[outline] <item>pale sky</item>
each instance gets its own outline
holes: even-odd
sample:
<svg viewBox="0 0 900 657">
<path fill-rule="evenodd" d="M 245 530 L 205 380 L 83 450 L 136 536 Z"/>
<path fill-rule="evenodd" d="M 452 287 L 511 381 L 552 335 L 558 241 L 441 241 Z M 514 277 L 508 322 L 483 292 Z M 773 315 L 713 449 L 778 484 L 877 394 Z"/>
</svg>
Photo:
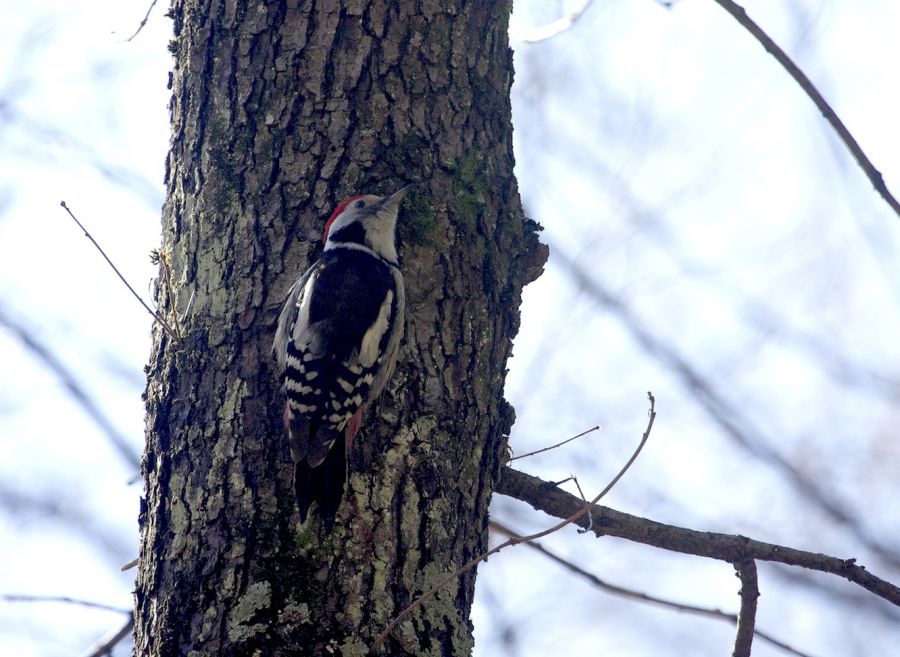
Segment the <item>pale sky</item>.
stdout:
<svg viewBox="0 0 900 657">
<path fill-rule="evenodd" d="M 843 557 L 853 557 L 897 584 L 900 573 L 877 559 L 858 536 L 803 499 L 777 469 L 735 445 L 674 370 L 643 348 L 613 311 L 573 282 L 565 262 L 574 262 L 629 308 L 637 323 L 684 357 L 715 386 L 720 406 L 766 446 L 803 467 L 832 495 L 861 519 L 866 533 L 898 554 L 900 461 L 896 431 L 900 390 L 900 220 L 878 196 L 808 99 L 765 51 L 711 0 L 681 0 L 668 9 L 651 0 L 596 0 L 569 29 L 540 44 L 515 43 L 516 81 L 513 97 L 517 173 L 527 213 L 543 224 L 552 255 L 546 273 L 527 289 L 506 391 L 518 414 L 511 441 L 517 454 L 545 446 L 600 423 L 604 430 L 560 451 L 516 463 L 526 472 L 557 481 L 575 471 L 587 495 L 602 488 L 629 455 L 646 422 L 646 390 L 657 395 L 659 418 L 646 452 L 604 503 L 625 511 L 696 529 L 736 533 Z M 0 1 L 0 314 L 23 325 L 75 375 L 119 433 L 140 453 L 143 439 L 143 367 L 148 357 L 150 320 L 59 206 L 64 199 L 145 299 L 156 271 L 147 254 L 158 245 L 164 157 L 167 149 L 171 25 L 160 2 L 140 36 L 126 44 L 150 3 L 91 0 L 77 3 Z M 0 325 L 0 594 L 69 596 L 129 609 L 134 574 L 117 568 L 137 555 L 137 474 L 43 362 Z M 733 630 L 725 623 L 649 608 L 601 593 L 520 546 L 481 566 L 474 615 L 477 655 L 730 654 Z M 746 10 L 810 75 L 896 193 L 900 194 L 899 4 L 886 0 L 755 0 Z M 849 609 L 777 567 L 762 567 L 759 627 L 809 655 L 886 655 L 900 640 L 897 610 L 857 600 Z M 568 531 L 550 537 L 544 544 L 611 582 L 682 601 L 735 611 L 738 585 L 730 566 Z M 121 614 L 60 604 L 0 602 L 0 656 L 37 657 L 86 654 L 95 641 L 124 622 Z M 581 2 L 517 1 L 512 33 L 549 23 Z M 493 515 L 521 531 L 542 528 L 551 521 L 510 500 L 497 499 Z M 815 580 L 844 594 L 859 591 L 831 577 Z M 758 641 L 753 655 L 784 654 Z"/>
</svg>

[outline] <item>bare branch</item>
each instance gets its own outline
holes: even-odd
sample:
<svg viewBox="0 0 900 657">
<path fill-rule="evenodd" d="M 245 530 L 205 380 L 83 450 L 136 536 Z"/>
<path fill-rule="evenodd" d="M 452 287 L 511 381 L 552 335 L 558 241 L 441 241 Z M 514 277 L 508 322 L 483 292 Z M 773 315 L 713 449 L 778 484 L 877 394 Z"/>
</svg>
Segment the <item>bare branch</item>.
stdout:
<svg viewBox="0 0 900 657">
<path fill-rule="evenodd" d="M 555 449 L 586 435 L 592 432 L 601 430 L 600 424 L 593 427 L 582 432 L 563 441 L 548 447 L 543 448 L 517 456 L 511 457 L 509 460 L 510 462 L 515 460 L 524 458 Z"/>
<path fill-rule="evenodd" d="M 176 333 L 172 330 L 164 319 L 150 308 L 131 286 L 92 236 L 79 221 L 68 207 L 65 201 L 61 201 L 60 205 L 70 216 L 84 233 L 87 238 L 91 241 L 120 279 L 132 294 L 148 312 L 160 325 L 172 339 L 177 339 Z"/>
<path fill-rule="evenodd" d="M 45 596 L 21 594 L 0 594 L 0 601 L 15 603 L 19 602 L 32 603 L 59 603 L 79 606 L 124 614 L 131 614 L 130 610 L 114 606 L 66 596 Z"/>
<path fill-rule="evenodd" d="M 720 387 L 708 379 L 674 347 L 664 342 L 645 327 L 626 304 L 598 282 L 565 252 L 558 249 L 555 253 L 556 262 L 566 268 L 578 284 L 622 323 L 639 345 L 649 354 L 676 376 L 698 404 L 728 437 L 752 455 L 780 471 L 799 493 L 833 519 L 851 530 L 859 541 L 893 567 L 900 568 L 900 558 L 892 547 L 883 545 L 873 537 L 854 512 L 830 490 L 799 470 L 772 446 L 776 442 L 767 438 L 760 429 L 720 392 Z"/>
<path fill-rule="evenodd" d="M 434 586 L 423 593 L 397 615 L 376 638 L 369 650 L 369 654 L 374 654 L 394 629 L 410 615 L 418 607 L 437 592 L 456 579 L 493 555 L 510 546 L 540 538 L 555 532 L 570 524 L 580 520 L 587 515 L 594 505 L 611 490 L 637 459 L 648 439 L 656 417 L 654 396 L 647 392 L 650 403 L 648 423 L 639 444 L 627 462 L 601 492 L 588 504 L 582 503 L 581 507 L 552 527 L 537 533 L 522 537 L 512 537 L 503 543 L 476 557 L 442 579 Z M 510 470 L 505 466 L 503 470 Z"/>
<path fill-rule="evenodd" d="M 536 551 L 599 588 L 612 594 L 642 602 L 659 606 L 678 611 L 717 619 L 736 624 L 739 618 L 736 614 L 724 612 L 718 609 L 697 606 L 661 598 L 609 583 L 568 560 L 547 549 L 537 542 L 526 542 L 525 546 Z M 806 653 L 799 651 L 758 629 L 754 629 L 754 634 L 761 639 L 786 652 L 797 657 L 811 657 Z M 492 529 L 511 537 L 520 535 L 497 521 L 490 521 L 489 525 Z"/>
<path fill-rule="evenodd" d="M 773 562 L 800 567 L 840 576 L 896 606 L 900 606 L 900 587 L 869 573 L 865 567 L 856 564 L 856 559 L 843 559 L 732 535 L 698 531 L 665 524 L 619 512 L 607 507 L 595 506 L 593 510 L 594 524 L 592 531 L 597 537 L 614 536 L 662 549 L 734 563 L 739 563 L 749 559 Z M 504 466 L 495 492 L 526 502 L 536 509 L 558 518 L 568 518 L 574 511 L 582 508 L 583 504 L 578 498 L 538 478 Z M 580 517 L 575 522 L 584 528 L 586 521 Z"/>
<path fill-rule="evenodd" d="M 791 59 L 747 14 L 743 7 L 730 0 L 714 0 L 718 4 L 755 38 L 779 63 L 797 83 L 813 102 L 853 156 L 876 190 L 900 218 L 900 203 L 891 193 L 884 182 L 882 174 L 877 170 L 849 131 L 807 76 Z"/>
<path fill-rule="evenodd" d="M 85 657 L 104 657 L 112 654 L 112 649 L 120 642 L 127 637 L 131 633 L 134 623 L 133 614 L 126 623 L 118 630 L 101 640 Z"/>
<path fill-rule="evenodd" d="M 740 596 L 741 600 L 741 607 L 737 622 L 737 631 L 733 657 L 751 657 L 752 642 L 755 632 L 755 623 L 759 593 L 755 560 L 749 559 L 733 565 L 741 582 Z"/>
<path fill-rule="evenodd" d="M 5 310 L 0 305 L 0 324 L 16 335 L 26 348 L 49 368 L 61 381 L 72 397 L 103 432 L 119 454 L 133 467 L 137 469 L 140 465 L 139 457 L 130 443 L 114 426 L 76 377 L 68 368 L 48 347 L 39 341 L 27 327 L 6 314 Z"/>
<path fill-rule="evenodd" d="M 144 17 L 141 21 L 135 32 L 125 41 L 130 42 L 140 33 L 147 23 L 150 15 L 158 0 L 152 0 L 152 1 Z"/>
<path fill-rule="evenodd" d="M 510 29 L 510 38 L 516 40 L 526 43 L 535 43 L 549 39 L 569 29 L 581 16 L 590 5 L 592 0 L 581 0 L 581 4 L 560 18 L 545 25 L 536 27 L 518 27 Z"/>
</svg>

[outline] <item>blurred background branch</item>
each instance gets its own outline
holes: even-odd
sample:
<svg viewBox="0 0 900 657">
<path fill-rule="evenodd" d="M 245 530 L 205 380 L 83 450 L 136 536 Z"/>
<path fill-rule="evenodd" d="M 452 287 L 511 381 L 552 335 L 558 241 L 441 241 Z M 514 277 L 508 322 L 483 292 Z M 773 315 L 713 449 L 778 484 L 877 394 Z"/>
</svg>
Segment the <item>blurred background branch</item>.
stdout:
<svg viewBox="0 0 900 657">
<path fill-rule="evenodd" d="M 891 501 L 900 497 L 900 404 L 900 232 L 895 214 L 870 187 L 898 178 L 900 98 L 882 63 L 900 61 L 900 4 L 876 0 L 862 13 L 852 0 L 809 0 L 753 5 L 753 19 L 824 98 L 873 166 L 859 177 L 857 159 L 790 78 L 764 58 L 743 27 L 716 4 L 562 0 L 517 0 L 510 27 L 517 61 L 513 97 L 518 183 L 528 213 L 543 224 L 552 255 L 545 274 L 527 289 L 521 329 L 505 390 L 517 413 L 510 446 L 517 455 L 546 447 L 546 435 L 564 437 L 601 422 L 605 435 L 534 455 L 526 463 L 545 479 L 560 480 L 575 470 L 586 490 L 601 486 L 625 452 L 643 408 L 633 400 L 650 387 L 667 402 L 652 445 L 607 503 L 675 526 L 708 527 L 829 554 L 852 554 L 897 579 L 900 527 Z M 128 608 L 135 574 L 117 571 L 135 552 L 140 488 L 126 485 L 137 470 L 144 421 L 141 402 L 150 326 L 140 309 L 121 304 L 119 284 L 68 231 L 56 230 L 59 197 L 91 210 L 91 232 L 114 252 L 125 277 L 137 284 L 157 275 L 145 254 L 158 245 L 167 146 L 171 23 L 150 8 L 137 40 L 122 42 L 135 31 L 135 5 L 98 0 L 66 5 L 40 1 L 8 15 L 0 29 L 0 254 L 0 535 L 2 588 L 36 596 L 85 597 Z M 614 572 L 622 587 L 706 609 L 733 604 L 734 577 L 718 565 L 621 541 L 590 541 L 562 531 L 540 545 L 572 566 L 565 573 L 547 572 L 547 556 L 529 548 L 481 566 L 475 598 L 476 655 L 520 655 L 619 653 L 721 655 L 734 639 L 732 628 L 583 592 L 574 584 L 592 570 Z M 757 624 L 807 654 L 886 655 L 896 648 L 900 609 L 865 591 L 814 571 L 763 563 L 758 568 L 765 595 Z M 7 604 L 0 607 L 0 653 L 25 657 L 80 654 L 110 627 L 102 614 L 75 606 Z M 495 496 L 491 518 L 530 534 L 547 520 L 511 497 Z M 92 654 L 130 654 L 129 623 L 90 650 Z M 783 650 L 757 640 L 754 656 Z"/>
</svg>

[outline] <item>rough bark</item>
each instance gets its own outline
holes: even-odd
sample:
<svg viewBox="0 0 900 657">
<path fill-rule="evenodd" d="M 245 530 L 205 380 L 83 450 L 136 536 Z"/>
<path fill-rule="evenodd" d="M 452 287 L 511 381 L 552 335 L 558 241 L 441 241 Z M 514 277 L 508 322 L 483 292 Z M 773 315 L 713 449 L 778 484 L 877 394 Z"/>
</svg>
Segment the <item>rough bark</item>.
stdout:
<svg viewBox="0 0 900 657">
<path fill-rule="evenodd" d="M 538 275 L 547 251 L 536 240 L 536 225 L 523 217 L 514 178 L 509 97 L 513 66 L 506 38 L 509 2 L 451 0 L 411 2 L 219 2 L 176 0 L 171 13 L 175 22 L 171 149 L 167 164 L 168 195 L 163 214 L 163 252 L 171 263 L 175 299 L 161 285 L 158 301 L 163 311 L 186 313 L 180 343 L 156 330 L 147 388 L 146 501 L 141 511 L 141 555 L 136 594 L 136 655 L 151 657 L 178 655 L 363 655 L 377 632 L 421 591 L 486 547 L 487 507 L 513 415 L 501 394 L 523 285 Z M 397 373 L 380 403 L 371 411 L 351 455 L 351 490 L 329 535 L 315 522 L 300 527 L 292 496 L 288 450 L 280 423 L 278 381 L 269 347 L 279 306 L 291 282 L 316 255 L 324 216 L 339 199 L 354 192 L 384 193 L 412 180 L 419 186 L 401 209 L 400 254 L 408 288 L 406 332 Z M 468 655 L 473 645 L 469 617 L 475 573 L 437 595 L 394 633 L 383 652 L 392 655 Z"/>
</svg>

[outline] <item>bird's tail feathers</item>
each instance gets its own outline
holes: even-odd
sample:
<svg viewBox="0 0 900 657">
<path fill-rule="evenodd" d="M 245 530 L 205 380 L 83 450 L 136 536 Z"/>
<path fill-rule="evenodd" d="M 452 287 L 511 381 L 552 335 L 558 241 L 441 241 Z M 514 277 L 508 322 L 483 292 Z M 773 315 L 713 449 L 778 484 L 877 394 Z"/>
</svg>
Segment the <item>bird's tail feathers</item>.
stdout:
<svg viewBox="0 0 900 657">
<path fill-rule="evenodd" d="M 294 486 L 301 522 L 306 522 L 309 513 L 315 511 L 322 519 L 326 531 L 330 531 L 334 525 L 336 513 L 344 495 L 346 479 L 346 456 L 343 444 L 339 444 L 328 450 L 323 459 L 317 466 L 312 466 L 307 458 L 295 461 L 294 478 Z"/>
<path fill-rule="evenodd" d="M 309 450 L 311 440 L 311 436 L 315 430 L 307 419 L 299 414 L 291 412 L 289 402 L 286 401 L 283 416 L 284 426 L 288 436 L 292 459 L 296 462 L 304 460 Z"/>
<path fill-rule="evenodd" d="M 311 435 L 305 457 L 310 467 L 315 468 L 320 466 L 326 459 L 337 439 L 339 434 L 333 430 L 323 427 L 319 427 L 318 431 Z"/>
</svg>

